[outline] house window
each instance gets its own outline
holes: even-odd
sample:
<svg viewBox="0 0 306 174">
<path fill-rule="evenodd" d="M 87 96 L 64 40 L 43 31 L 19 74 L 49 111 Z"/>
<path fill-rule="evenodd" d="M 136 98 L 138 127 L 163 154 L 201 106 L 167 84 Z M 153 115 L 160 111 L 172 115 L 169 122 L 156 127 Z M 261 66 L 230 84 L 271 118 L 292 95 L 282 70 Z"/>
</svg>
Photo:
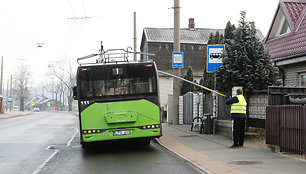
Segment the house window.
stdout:
<svg viewBox="0 0 306 174">
<path fill-rule="evenodd" d="M 284 19 L 283 25 L 281 30 L 280 35 L 288 33 L 290 33 L 290 29 L 287 21 L 285 20 Z"/>
<path fill-rule="evenodd" d="M 271 32 L 269 34 L 268 39 L 271 39 L 277 37 L 281 35 L 290 33 L 291 31 L 289 25 L 283 12 L 281 9 L 279 9 L 273 24 Z"/>
<path fill-rule="evenodd" d="M 300 85 L 301 86 L 302 86 L 306 87 L 306 73 L 302 73 L 301 75 L 300 73 L 300 79 L 299 77 Z"/>
</svg>

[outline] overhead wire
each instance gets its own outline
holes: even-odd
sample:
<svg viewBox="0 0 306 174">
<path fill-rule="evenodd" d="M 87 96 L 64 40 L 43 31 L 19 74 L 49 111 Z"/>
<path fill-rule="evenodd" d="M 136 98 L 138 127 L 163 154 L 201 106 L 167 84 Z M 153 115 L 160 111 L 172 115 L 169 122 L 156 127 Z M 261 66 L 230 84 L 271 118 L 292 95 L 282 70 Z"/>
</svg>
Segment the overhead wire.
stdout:
<svg viewBox="0 0 306 174">
<path fill-rule="evenodd" d="M 75 17 L 75 14 L 71 3 L 70 0 L 67 0 L 70 7 L 70 9 L 72 13 L 73 17 Z"/>
<path fill-rule="evenodd" d="M 74 43 L 80 32 L 84 26 L 86 22 L 87 21 L 83 21 L 82 26 L 81 24 L 78 30 L 74 36 L 73 37 L 70 43 L 71 44 L 68 44 L 67 48 L 64 52 L 66 55 L 66 53 L 70 48 L 73 43 Z"/>
<path fill-rule="evenodd" d="M 84 16 L 87 17 L 86 8 L 85 7 L 84 0 L 82 0 L 82 4 L 84 13 Z"/>
<path fill-rule="evenodd" d="M 70 1 L 71 0 L 67 0 L 71 10 L 73 17 L 71 18 L 66 18 L 68 19 L 72 19 L 73 21 L 73 22 L 69 30 L 68 29 L 68 33 L 70 33 L 74 27 L 75 25 L 75 21 L 81 19 L 85 20 L 90 18 L 88 17 L 87 16 L 84 0 L 82 0 L 82 4 L 84 15 L 84 17 L 76 17 L 74 9 Z M 85 21 L 83 21 L 82 26 L 81 24 L 78 30 L 74 36 L 73 37 L 70 43 L 67 44 L 66 48 L 63 53 L 64 54 L 66 55 L 67 51 L 69 50 L 71 46 L 74 42 L 78 36 L 81 30 L 84 26 L 85 25 Z M 69 36 L 67 35 L 66 35 L 67 37 L 66 38 Z"/>
</svg>

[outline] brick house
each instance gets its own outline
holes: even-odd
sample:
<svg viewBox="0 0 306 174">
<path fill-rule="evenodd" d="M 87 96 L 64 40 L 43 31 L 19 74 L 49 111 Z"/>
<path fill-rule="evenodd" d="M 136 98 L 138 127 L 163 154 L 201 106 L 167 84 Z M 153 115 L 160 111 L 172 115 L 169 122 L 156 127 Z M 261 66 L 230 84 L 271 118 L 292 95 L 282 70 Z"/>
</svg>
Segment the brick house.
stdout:
<svg viewBox="0 0 306 174">
<path fill-rule="evenodd" d="M 270 54 L 273 61 L 279 69 L 280 75 L 280 80 L 283 86 L 306 86 L 306 0 L 280 0 L 274 17 L 268 33 L 266 37 L 263 42 L 265 48 Z"/>
<path fill-rule="evenodd" d="M 181 72 L 181 76 L 183 76 L 190 65 L 193 69 L 194 78 L 199 82 L 199 81 L 203 74 L 204 66 L 206 66 L 206 59 L 207 43 L 209 39 L 211 33 L 215 34 L 217 30 L 220 34 L 224 34 L 224 29 L 195 28 L 194 19 L 190 18 L 188 28 L 180 28 L 181 42 L 181 51 L 184 55 L 184 67 Z M 153 59 L 156 63 L 159 70 L 167 72 L 172 73 L 172 63 L 173 41 L 173 28 L 144 28 L 142 37 L 141 42 L 140 51 L 143 53 L 148 53 L 155 54 Z M 167 99 L 168 94 L 172 94 L 173 92 L 172 86 L 173 84 L 172 78 L 160 75 L 159 80 L 161 105 L 165 106 Z M 146 61 L 148 58 L 145 56 L 141 56 L 141 61 Z"/>
<path fill-rule="evenodd" d="M 302 86 L 306 87 L 306 15 L 306 0 L 280 0 L 278 5 L 273 19 L 269 30 L 266 37 L 263 41 L 264 46 L 271 56 L 272 60 L 279 69 L 279 81 L 283 86 L 287 86 L 296 87 Z M 258 94 L 253 96 L 250 100 L 249 106 L 250 112 L 250 118 L 262 119 L 266 119 L 266 107 L 268 104 L 268 96 L 265 94 Z"/>
</svg>

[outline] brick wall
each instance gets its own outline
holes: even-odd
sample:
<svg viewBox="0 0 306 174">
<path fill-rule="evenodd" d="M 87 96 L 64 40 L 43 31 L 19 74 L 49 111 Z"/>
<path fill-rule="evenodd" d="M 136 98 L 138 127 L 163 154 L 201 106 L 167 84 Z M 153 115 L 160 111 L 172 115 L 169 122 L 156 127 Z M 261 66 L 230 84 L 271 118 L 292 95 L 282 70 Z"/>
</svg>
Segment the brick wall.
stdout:
<svg viewBox="0 0 306 174">
<path fill-rule="evenodd" d="M 299 86 L 299 77 L 300 73 L 305 73 L 306 71 L 306 62 L 302 62 L 304 63 L 300 63 L 286 66 L 285 69 L 285 85 L 288 86 Z"/>
<path fill-rule="evenodd" d="M 252 118 L 262 119 L 266 119 L 266 106 L 268 106 L 268 95 L 266 94 L 257 94 L 255 95 L 251 96 L 248 104 L 249 106 L 249 117 Z"/>
<path fill-rule="evenodd" d="M 182 68 L 182 73 L 180 74 L 184 75 L 189 66 L 192 66 L 193 72 L 195 76 L 202 76 L 203 74 L 203 70 L 206 65 L 206 60 L 205 58 L 207 46 L 205 45 L 183 44 L 181 44 L 181 50 L 184 54 L 184 68 Z M 172 60 L 173 44 L 171 43 L 148 43 L 146 48 L 149 53 L 155 54 L 154 58 L 153 58 L 159 70 L 165 71 L 167 72 L 171 71 L 172 73 Z M 146 49 L 142 51 L 146 52 Z"/>
</svg>

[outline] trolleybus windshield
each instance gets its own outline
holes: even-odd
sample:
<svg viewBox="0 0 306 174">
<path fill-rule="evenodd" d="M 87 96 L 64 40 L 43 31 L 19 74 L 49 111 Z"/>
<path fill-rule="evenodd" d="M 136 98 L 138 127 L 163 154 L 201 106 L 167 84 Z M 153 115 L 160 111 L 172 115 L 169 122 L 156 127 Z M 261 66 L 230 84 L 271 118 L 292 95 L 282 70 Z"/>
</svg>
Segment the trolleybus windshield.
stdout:
<svg viewBox="0 0 306 174">
<path fill-rule="evenodd" d="M 103 67 L 96 67 L 84 68 L 80 70 L 80 76 L 81 98 L 102 97 L 107 97 L 139 95 L 156 95 L 157 89 L 155 68 L 151 67 L 145 67 L 143 66 L 139 67 L 135 67 L 125 66 L 119 67 L 105 66 Z"/>
</svg>

